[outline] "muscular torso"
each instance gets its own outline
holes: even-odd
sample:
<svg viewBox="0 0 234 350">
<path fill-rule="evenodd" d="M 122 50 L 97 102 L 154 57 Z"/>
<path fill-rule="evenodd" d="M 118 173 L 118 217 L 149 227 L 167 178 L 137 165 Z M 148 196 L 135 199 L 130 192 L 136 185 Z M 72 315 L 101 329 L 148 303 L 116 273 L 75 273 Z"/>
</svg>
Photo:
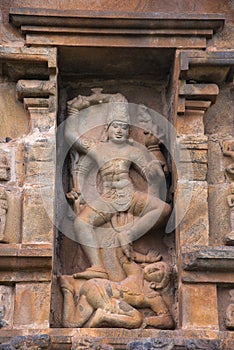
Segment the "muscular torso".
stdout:
<svg viewBox="0 0 234 350">
<path fill-rule="evenodd" d="M 106 162 L 100 169 L 100 173 L 102 180 L 103 185 L 104 193 L 107 193 L 109 190 L 114 189 L 120 190 L 130 185 L 131 185 L 131 181 L 129 177 L 129 172 L 131 164 L 131 161 L 125 159 L 117 158 Z"/>
<path fill-rule="evenodd" d="M 100 143 L 90 152 L 90 156 L 95 160 L 99 168 L 102 179 L 107 184 L 119 187 L 122 185 L 125 186 L 125 181 L 130 181 L 129 174 L 130 167 L 134 164 L 143 169 L 147 164 L 146 153 L 147 153 L 135 146 L 132 146 L 127 143 L 123 144 L 122 147 L 119 147 L 110 142 L 105 143 Z"/>
<path fill-rule="evenodd" d="M 134 194 L 134 190 L 132 180 L 130 177 L 130 168 L 133 166 L 138 173 L 142 175 L 145 179 L 147 178 L 146 174 L 148 169 L 148 165 L 152 159 L 149 153 L 144 147 L 134 143 L 130 144 L 128 141 L 121 144 L 116 144 L 110 141 L 106 142 L 94 142 L 87 147 L 88 148 L 83 147 L 83 153 L 86 153 L 91 162 L 90 163 L 96 164 L 95 169 L 95 173 L 99 172 L 100 176 L 100 193 L 104 200 L 108 201 L 111 206 L 117 211 L 127 211 L 131 204 Z M 80 182 L 83 183 L 90 173 L 88 168 L 84 171 L 82 171 L 82 177 L 85 179 Z M 83 145 L 88 143 L 84 138 L 82 139 Z"/>
<path fill-rule="evenodd" d="M 109 142 L 105 143 L 100 143 L 87 154 L 97 163 L 102 182 L 103 195 L 105 199 L 110 201 L 112 206 L 118 211 L 124 211 L 128 209 L 132 199 L 134 191 L 132 182 L 129 175 L 130 167 L 135 164 L 143 170 L 147 163 L 146 157 L 141 150 L 126 143 L 120 147 L 117 146 L 112 143 Z"/>
</svg>

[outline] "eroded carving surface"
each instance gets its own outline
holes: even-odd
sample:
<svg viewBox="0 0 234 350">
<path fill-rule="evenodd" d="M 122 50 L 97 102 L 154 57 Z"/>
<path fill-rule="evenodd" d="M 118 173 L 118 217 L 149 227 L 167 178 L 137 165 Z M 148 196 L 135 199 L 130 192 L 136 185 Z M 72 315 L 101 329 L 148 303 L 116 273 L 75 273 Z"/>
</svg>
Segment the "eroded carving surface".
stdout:
<svg viewBox="0 0 234 350">
<path fill-rule="evenodd" d="M 234 180 L 234 140 L 226 140 L 228 141 L 224 141 L 223 146 L 223 154 L 226 156 L 231 158 L 232 159 L 232 163 L 227 166 L 226 169 L 227 173 L 231 176 L 232 180 Z"/>
<path fill-rule="evenodd" d="M 104 343 L 102 338 L 93 338 L 89 337 L 91 338 L 84 338 L 74 339 L 72 343 L 72 347 L 71 350 L 86 350 L 90 349 L 95 350 L 114 350 L 114 349 L 111 345 L 107 344 Z"/>
<path fill-rule="evenodd" d="M 152 229 L 156 232 L 165 225 L 171 212 L 171 208 L 167 201 L 166 179 L 169 173 L 167 163 L 160 148 L 161 140 L 152 122 L 152 118 L 147 107 L 141 105 L 136 108 L 135 132 L 130 133 L 131 119 L 130 107 L 125 97 L 119 93 L 112 95 L 102 93 L 101 89 L 94 89 L 91 96 L 79 96 L 68 102 L 68 116 L 65 129 L 66 139 L 72 147 L 71 154 L 72 189 L 67 194 L 68 201 L 74 206 L 75 217 L 74 224 L 76 241 L 80 243 L 91 265 L 86 270 L 77 272 L 72 276 L 60 276 L 60 283 L 64 297 L 63 326 L 68 327 L 121 327 L 128 328 L 151 327 L 167 329 L 173 328 L 174 324 L 170 311 L 171 303 L 170 293 L 171 287 L 171 269 L 158 250 L 149 250 L 144 254 L 133 249 L 132 242 L 143 236 Z M 105 253 L 110 248 L 119 272 L 112 271 L 115 265 L 111 266 Z M 91 128 L 86 128 L 96 113 L 102 116 L 93 123 Z M 141 143 L 136 141 L 140 134 Z M 149 311 L 140 312 L 141 308 Z M 135 184 L 142 183 L 140 188 Z M 82 127 L 77 127 L 78 121 Z"/>
<path fill-rule="evenodd" d="M 3 242 L 5 237 L 4 234 L 6 222 L 6 218 L 8 209 L 7 197 L 6 196 L 5 188 L 1 187 L 0 188 L 0 243 L 2 240 Z"/>
<path fill-rule="evenodd" d="M 227 202 L 230 209 L 230 223 L 231 231 L 224 238 L 224 242 L 228 245 L 234 245 L 234 140 L 228 140 L 223 142 L 223 154 L 228 157 L 232 158 L 232 163 L 230 164 L 226 167 L 226 171 L 231 180 L 230 189 L 230 193 L 227 197 Z"/>
<path fill-rule="evenodd" d="M 229 294 L 230 296 L 231 302 L 228 306 L 226 310 L 226 316 L 225 323 L 227 328 L 233 330 L 234 328 L 234 290 L 230 290 Z"/>
<path fill-rule="evenodd" d="M 5 344 L 0 345 L 0 350 L 9 350 L 7 349 L 13 350 L 17 349 L 28 350 L 32 350 L 49 349 L 49 348 L 51 341 L 50 336 L 49 336 L 45 334 L 41 334 L 43 335 L 29 336 L 20 336 L 10 339 L 12 340 L 8 343 L 3 343 Z"/>
</svg>

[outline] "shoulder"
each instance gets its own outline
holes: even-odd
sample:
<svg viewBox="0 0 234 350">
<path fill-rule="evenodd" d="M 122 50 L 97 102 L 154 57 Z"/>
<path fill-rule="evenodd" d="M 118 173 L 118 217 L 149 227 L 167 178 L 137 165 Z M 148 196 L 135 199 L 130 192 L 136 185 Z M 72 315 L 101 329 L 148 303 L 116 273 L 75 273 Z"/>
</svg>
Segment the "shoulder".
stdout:
<svg viewBox="0 0 234 350">
<path fill-rule="evenodd" d="M 78 143 L 79 141 L 80 146 L 84 149 L 88 151 L 94 149 L 96 147 L 97 143 L 93 139 L 87 138 L 83 136 L 81 138 L 80 136 Z"/>
<path fill-rule="evenodd" d="M 146 148 L 142 145 L 138 143 L 135 142 L 131 145 L 129 145 L 129 152 L 131 155 L 133 159 L 138 160 L 146 160 L 148 153 Z"/>
</svg>

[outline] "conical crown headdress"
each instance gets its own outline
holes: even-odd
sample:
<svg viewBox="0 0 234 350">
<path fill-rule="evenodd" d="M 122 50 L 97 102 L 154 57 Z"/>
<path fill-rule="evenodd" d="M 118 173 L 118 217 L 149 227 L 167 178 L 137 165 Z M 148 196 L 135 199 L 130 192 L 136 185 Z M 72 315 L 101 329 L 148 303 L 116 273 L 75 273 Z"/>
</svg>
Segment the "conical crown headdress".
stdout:
<svg viewBox="0 0 234 350">
<path fill-rule="evenodd" d="M 121 94 L 117 94 L 112 96 L 109 103 L 108 108 L 107 122 L 108 126 L 114 121 L 121 121 L 125 123 L 130 124 L 130 119 L 128 109 L 128 102 L 126 98 L 122 95 Z"/>
</svg>

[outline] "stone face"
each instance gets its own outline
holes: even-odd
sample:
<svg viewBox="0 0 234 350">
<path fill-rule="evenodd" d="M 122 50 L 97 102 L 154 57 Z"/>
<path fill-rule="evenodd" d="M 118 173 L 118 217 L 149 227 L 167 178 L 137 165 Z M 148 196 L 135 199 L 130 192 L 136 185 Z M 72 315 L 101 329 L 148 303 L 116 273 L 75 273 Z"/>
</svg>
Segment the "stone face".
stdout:
<svg viewBox="0 0 234 350">
<path fill-rule="evenodd" d="M 177 188 L 176 194 L 177 212 L 177 220 L 181 221 L 180 226 L 180 241 L 181 245 L 186 245 L 190 246 L 199 245 L 208 245 L 209 239 L 209 231 L 208 208 L 208 204 L 207 183 L 205 182 L 187 181 L 178 183 Z"/>
<path fill-rule="evenodd" d="M 180 179 L 194 181 L 206 181 L 207 177 L 207 138 L 204 136 L 199 138 L 198 136 L 194 137 L 194 136 L 187 136 L 178 138 L 177 139 L 177 166 L 178 178 Z"/>
<path fill-rule="evenodd" d="M 20 102 L 16 100 L 15 93 L 15 84 L 8 82 L 0 82 L 0 103 L 1 107 L 0 116 L 1 123 L 0 138 L 4 138 L 9 137 L 13 139 L 20 137 L 28 133 L 29 129 L 29 117 L 27 113 Z"/>
<path fill-rule="evenodd" d="M 49 185 L 49 184 L 53 185 L 55 169 L 55 164 L 54 160 L 55 155 L 54 140 L 50 138 L 50 135 L 42 137 L 38 135 L 38 137 L 32 137 L 28 138 L 25 144 L 25 182 L 28 184 Z"/>
<path fill-rule="evenodd" d="M 4 241 L 5 237 L 4 236 L 6 220 L 8 208 L 8 205 L 6 196 L 6 192 L 4 187 L 0 187 L 0 241 Z"/>
<path fill-rule="evenodd" d="M 233 108 L 234 110 L 233 101 L 233 95 L 232 86 L 226 85 L 221 88 L 215 104 L 206 113 L 204 121 L 205 125 L 206 133 L 210 135 L 214 134 L 215 135 L 219 134 L 224 135 L 224 134 L 229 135 L 233 135 L 232 131 L 230 127 L 233 121 Z"/>
<path fill-rule="evenodd" d="M 5 228 L 4 235 L 4 242 L 11 243 L 19 243 L 21 238 L 21 229 L 22 207 L 22 193 L 20 188 L 14 187 L 9 187 L 6 191 L 6 199 L 7 197 L 8 208 Z"/>
<path fill-rule="evenodd" d="M 16 286 L 15 295 L 15 299 L 14 320 L 13 322 L 14 328 L 22 328 L 26 329 L 29 328 L 38 329 L 47 328 L 49 325 L 49 316 L 50 294 L 50 283 L 18 283 Z"/>
<path fill-rule="evenodd" d="M 223 157 L 222 150 L 222 139 L 226 136 L 218 135 L 211 135 L 210 137 L 209 135 L 208 146 L 208 162 L 209 160 L 208 175 L 207 180 L 210 185 L 211 183 L 211 185 L 220 183 L 220 184 L 225 182 L 225 164 L 227 161 L 226 157 Z"/>
<path fill-rule="evenodd" d="M 48 108 L 46 108 L 45 104 L 49 105 L 48 99 L 44 101 L 45 100 L 42 101 L 37 99 L 34 103 L 37 106 L 30 107 L 30 103 L 33 104 L 33 103 L 32 99 L 27 99 L 28 107 L 28 109 L 30 113 L 32 125 L 33 128 L 40 131 L 41 132 L 48 132 L 50 128 L 51 128 L 55 127 L 54 114 L 55 113 L 48 112 Z M 44 104 L 42 107 L 38 108 L 38 104 Z M 50 106 L 54 109 L 57 108 L 54 106 Z M 51 98 L 51 102 L 52 104 L 52 100 Z"/>
<path fill-rule="evenodd" d="M 209 211 L 210 233 L 210 243 L 217 245 L 224 244 L 224 239 L 225 235 L 231 231 L 230 222 L 230 212 L 227 201 L 227 197 L 229 193 L 229 184 L 225 183 L 213 185 L 209 185 Z"/>
<path fill-rule="evenodd" d="M 53 193 L 51 187 L 38 188 L 36 187 L 29 187 L 24 189 L 23 198 L 23 216 L 22 239 L 22 243 L 48 242 L 52 242 L 53 236 L 53 223 L 50 217 L 51 210 L 53 209 L 52 205 L 53 205 L 51 194 Z M 49 203 L 51 204 L 49 208 Z"/>
<path fill-rule="evenodd" d="M 217 297 L 216 289 L 215 285 L 198 284 L 188 285 L 186 284 L 181 287 L 182 301 L 182 327 L 185 329 L 201 328 L 204 329 L 219 329 L 218 322 Z"/>
<path fill-rule="evenodd" d="M 203 135 L 204 133 L 204 126 L 203 121 L 204 111 L 191 111 L 187 110 L 189 111 L 185 111 L 185 115 L 180 117 L 179 115 L 177 121 L 177 126 L 178 134 L 180 135 L 184 134 L 187 135 L 194 134 Z"/>
</svg>

